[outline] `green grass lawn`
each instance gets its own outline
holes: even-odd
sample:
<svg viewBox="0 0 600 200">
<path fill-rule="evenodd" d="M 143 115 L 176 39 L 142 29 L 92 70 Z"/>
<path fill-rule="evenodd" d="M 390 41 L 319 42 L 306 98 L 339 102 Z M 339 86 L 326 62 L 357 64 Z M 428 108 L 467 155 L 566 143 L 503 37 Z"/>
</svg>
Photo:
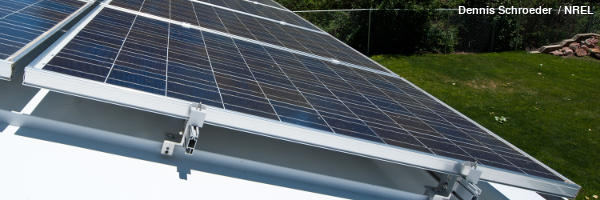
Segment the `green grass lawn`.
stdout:
<svg viewBox="0 0 600 200">
<path fill-rule="evenodd" d="M 583 187 L 578 198 L 583 199 L 594 194 L 600 195 L 600 61 L 580 58 L 562 58 L 549 55 L 529 54 L 522 52 L 504 52 L 500 53 L 404 56 L 386 55 L 373 56 L 374 59 L 476 121 Z M 497 116 L 507 116 L 507 122 L 500 124 L 493 118 Z"/>
</svg>

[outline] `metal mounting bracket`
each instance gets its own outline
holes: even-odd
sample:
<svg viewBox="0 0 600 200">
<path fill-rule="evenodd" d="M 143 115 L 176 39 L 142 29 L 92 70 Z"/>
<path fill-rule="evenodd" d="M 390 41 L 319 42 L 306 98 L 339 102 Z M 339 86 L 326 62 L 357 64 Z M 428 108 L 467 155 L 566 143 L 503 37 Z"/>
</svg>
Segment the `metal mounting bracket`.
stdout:
<svg viewBox="0 0 600 200">
<path fill-rule="evenodd" d="M 181 146 L 185 148 L 185 153 L 190 155 L 194 153 L 193 152 L 198 141 L 199 136 L 200 128 L 202 128 L 206 117 L 206 113 L 202 112 L 203 108 L 202 104 L 198 103 L 191 106 L 190 107 L 188 118 L 183 132 L 180 132 L 181 138 L 180 142 L 177 143 L 169 140 L 165 140 L 161 150 L 161 154 L 171 156 L 173 153 L 175 146 Z"/>
<path fill-rule="evenodd" d="M 477 200 L 482 192 L 480 188 L 476 186 L 478 182 L 481 175 L 481 171 L 477 170 L 477 162 L 463 162 L 457 166 L 458 175 L 451 175 L 445 174 L 440 177 L 439 185 L 437 187 L 433 187 L 427 188 L 426 193 L 429 197 L 430 200 Z"/>
</svg>

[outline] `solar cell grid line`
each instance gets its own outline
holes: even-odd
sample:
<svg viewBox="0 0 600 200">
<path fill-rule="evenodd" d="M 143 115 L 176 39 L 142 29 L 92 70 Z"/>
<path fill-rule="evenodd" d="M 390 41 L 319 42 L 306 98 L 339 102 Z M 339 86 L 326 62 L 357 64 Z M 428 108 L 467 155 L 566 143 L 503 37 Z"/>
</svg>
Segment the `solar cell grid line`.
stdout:
<svg viewBox="0 0 600 200">
<path fill-rule="evenodd" d="M 207 56 L 207 58 L 209 62 L 210 69 L 212 73 L 212 79 L 213 79 L 219 95 L 219 97 L 218 95 L 220 101 L 219 103 L 221 104 L 220 107 L 224 108 L 223 101 L 222 93 L 221 92 L 215 77 L 216 77 L 215 71 L 212 65 L 212 62 L 210 62 L 210 56 L 208 53 L 208 49 L 205 47 L 207 47 L 204 34 L 202 31 L 199 31 L 201 35 L 202 39 L 202 44 L 204 45 L 204 49 Z M 192 2 L 192 6 L 194 13 L 195 18 L 196 16 L 196 21 L 200 26 L 200 21 L 196 12 L 194 4 Z"/>
<path fill-rule="evenodd" d="M 267 98 L 268 103 L 271 107 L 272 108 L 275 115 L 280 122 L 281 120 L 281 119 L 278 114 L 271 101 L 270 98 L 268 98 L 261 85 L 257 80 L 254 74 L 246 61 L 246 60 L 239 49 L 238 45 L 236 44 L 235 40 L 234 40 L 230 38 L 232 41 L 239 54 L 242 55 L 241 57 L 249 71 L 252 77 L 252 78 L 256 83 L 260 91 L 263 95 L 266 100 Z"/>
<path fill-rule="evenodd" d="M 274 9 L 269 7 L 262 6 L 257 4 L 252 4 L 251 6 L 253 7 L 261 13 L 270 17 L 271 18 L 275 19 L 279 19 L 284 22 L 298 25 L 304 27 L 313 29 L 318 30 L 310 24 L 309 24 L 303 23 L 305 22 L 298 19 L 300 18 L 296 16 L 292 13 L 288 11 L 282 11 L 278 9 Z"/>
<path fill-rule="evenodd" d="M 201 1 L 209 3 L 220 6 L 224 6 L 225 8 L 226 4 L 225 6 L 224 1 L 220 0 L 201 0 Z"/>
<path fill-rule="evenodd" d="M 314 37 L 322 43 L 328 44 L 327 50 L 328 50 L 338 57 L 342 61 L 352 63 L 356 63 L 363 66 L 373 69 L 382 70 L 382 67 L 378 65 L 355 50 L 348 47 L 343 44 L 338 44 L 337 40 L 333 36 L 325 35 L 319 35 L 311 34 L 310 38 Z"/>
<path fill-rule="evenodd" d="M 276 23 L 269 22 L 263 21 L 259 21 L 260 24 L 278 40 L 286 47 L 288 48 L 297 50 L 305 52 L 312 52 L 308 49 L 294 38 L 295 37 L 290 36 L 287 32 L 283 30 L 282 26 Z"/>
<path fill-rule="evenodd" d="M 164 95 L 166 96 L 168 95 L 169 75 L 169 51 L 171 39 L 171 23 L 168 23 L 167 32 L 167 45 L 166 49 L 167 49 L 166 53 L 165 72 L 165 80 Z M 172 18 L 171 11 L 171 1 L 169 1 L 168 4 L 168 10 L 169 14 L 168 15 L 170 20 Z"/>
<path fill-rule="evenodd" d="M 167 39 L 168 23 L 166 23 L 142 17 L 138 17 L 134 21 L 133 25 L 123 44 L 123 47 L 104 82 L 127 87 L 131 87 L 153 93 L 160 94 L 165 94 L 166 76 L 165 78 L 166 71 Z M 129 46 L 136 50 L 134 51 L 124 48 Z"/>
<path fill-rule="evenodd" d="M 315 30 L 320 30 L 315 26 L 309 23 L 304 20 L 299 16 L 292 12 L 288 10 L 283 10 L 266 6 L 260 4 L 250 3 L 247 1 L 240 1 L 239 3 L 245 4 L 249 4 L 248 5 L 244 7 L 250 7 L 254 8 L 255 12 L 260 15 L 275 19 L 279 19 L 287 23 L 289 23 Z"/>
<path fill-rule="evenodd" d="M 327 122 L 323 120 L 322 116 L 298 89 L 293 82 L 288 79 L 274 82 L 266 78 L 264 79 L 257 78 L 260 84 L 264 84 L 263 88 L 278 88 L 279 91 L 273 90 L 274 91 L 264 90 L 267 97 L 271 99 L 271 102 L 277 112 L 280 116 L 280 120 L 286 122 L 305 126 L 317 129 L 329 131 L 333 131 Z M 236 42 L 242 54 L 246 59 L 248 66 L 257 72 L 271 73 L 285 77 L 288 77 L 285 73 L 266 50 L 264 46 L 254 44 L 237 40 Z M 257 60 L 256 64 L 249 63 L 247 62 L 253 60 Z M 288 91 L 281 93 L 285 95 L 276 94 L 281 91 Z M 265 65 L 272 67 L 264 67 Z M 277 76 L 270 76 L 274 78 Z"/>
<path fill-rule="evenodd" d="M 513 166 L 507 166 L 493 160 L 487 160 L 493 162 L 487 162 L 483 161 L 484 164 L 486 164 L 503 168 L 513 169 L 513 170 L 535 175 L 551 178 L 556 180 L 560 180 L 560 178 L 555 176 L 551 172 L 546 169 L 542 168 L 538 165 L 534 165 L 536 169 L 529 169 L 519 166 L 519 164 L 524 163 L 527 165 L 531 166 L 532 161 L 526 158 L 528 160 L 513 160 L 511 161 L 509 157 L 504 156 L 496 150 L 495 150 L 484 143 L 478 140 L 472 135 L 464 131 L 464 129 L 461 129 L 449 121 L 445 121 L 454 126 L 458 130 L 462 130 L 464 133 L 466 135 L 478 143 L 479 147 L 483 147 L 486 152 L 492 153 L 494 157 L 501 158 L 501 163 L 508 163 Z M 468 147 L 462 147 L 475 153 L 481 155 L 481 152 L 476 152 L 483 149 L 477 150 L 477 147 L 472 146 Z M 543 174 L 534 174 L 537 172 L 541 172 Z M 373 76 L 379 76 L 374 74 L 373 74 Z M 483 158 L 479 158 L 480 160 Z"/>
<path fill-rule="evenodd" d="M 385 89 L 382 89 L 373 84 L 373 83 L 374 82 L 369 79 L 364 79 L 370 82 L 373 86 L 387 96 L 387 93 L 383 91 Z M 478 146 L 481 147 L 483 147 L 485 150 L 491 152 L 489 153 L 498 154 L 481 143 L 478 144 L 482 146 Z M 503 163 L 508 163 L 512 165 L 514 165 L 510 167 L 514 167 L 514 169 L 518 169 L 517 166 L 507 160 L 503 160 L 502 164 Z M 470 154 L 469 152 L 464 149 L 466 147 L 460 147 L 465 145 L 457 145 L 460 148 L 467 153 Z M 497 165 L 496 163 L 493 163 L 482 161 L 484 164 L 488 164 Z M 471 156 L 481 161 L 482 158 L 478 156 Z M 452 125 L 453 125 L 451 122 L 447 121 L 446 122 L 448 123 Z M 357 74 L 359 75 L 365 77 L 361 74 Z M 458 128 L 459 127 L 454 127 L 457 128 L 456 130 L 458 130 Z M 453 142 L 455 145 L 456 145 L 456 142 Z M 503 166 L 503 168 L 506 168 L 506 166 Z M 368 73 L 364 73 L 362 74 L 366 74 Z M 375 76 L 377 75 L 373 75 L 371 76 Z M 450 141 L 452 142 L 452 140 L 448 140 Z M 474 141 L 478 142 L 477 140 Z M 396 102 L 396 103 L 400 104 L 397 102 Z M 469 135 L 467 134 L 466 134 L 467 136 Z M 494 160 L 489 160 L 492 161 Z"/>
<path fill-rule="evenodd" d="M 324 118 L 327 123 L 331 126 L 335 133 L 362 138 L 376 142 L 385 143 L 378 138 L 377 134 L 368 127 L 365 122 L 361 119 L 341 101 L 332 92 L 313 72 L 308 66 L 311 65 L 310 61 L 302 61 L 294 55 L 288 55 L 289 58 L 296 59 L 296 63 L 300 64 L 295 66 L 304 66 L 308 73 L 308 75 L 313 77 L 313 79 L 323 87 L 324 91 L 328 93 L 331 98 L 327 98 L 323 96 L 317 96 L 307 93 L 303 94 L 307 97 L 308 102 L 310 102 Z M 274 60 L 277 62 L 277 58 Z"/>
<path fill-rule="evenodd" d="M 135 16 L 110 10 L 104 10 L 102 15 L 89 23 L 83 31 L 79 34 L 60 52 L 51 60 L 46 65 L 44 69 L 55 71 L 74 76 L 82 77 L 98 81 L 104 81 L 122 43 L 122 39 L 127 33 Z M 104 24 L 110 24 L 110 27 Z M 123 27 L 121 29 L 116 27 Z"/>
<path fill-rule="evenodd" d="M 207 112 L 237 119 L 255 120 L 274 126 L 278 123 L 290 129 L 303 127 L 301 132 L 322 131 L 314 137 L 344 136 L 332 141 L 348 138 L 363 139 L 357 145 L 381 145 L 361 149 L 397 150 L 403 153 L 418 152 L 428 155 L 427 159 L 481 161 L 483 170 L 515 171 L 514 176 L 527 179 L 526 174 L 558 180 L 563 179 L 533 159 L 498 140 L 496 136 L 457 112 L 403 79 L 350 66 L 333 64 L 324 59 L 229 34 L 224 34 L 199 27 L 186 26 L 184 22 L 167 20 L 138 13 L 113 9 L 106 5 L 100 5 L 101 13 L 83 21 L 84 26 L 75 33 L 69 32 L 58 44 L 49 49 L 48 54 L 34 64 L 37 68 L 98 81 L 95 86 L 102 90 L 110 84 L 116 94 L 126 94 L 133 91 L 112 86 L 117 85 L 143 92 L 137 94 L 152 99 L 157 97 L 148 95 L 152 92 L 158 96 L 175 98 L 160 100 L 171 103 L 162 105 L 170 108 L 176 102 L 202 102 L 209 106 Z M 119 103 L 103 95 L 81 90 L 74 92 L 78 84 L 48 85 L 49 88 L 102 100 Z M 37 75 L 36 70 L 27 69 L 25 83 L 40 86 L 46 85 L 28 77 Z M 166 114 L 174 111 L 162 111 L 133 103 L 121 103 Z M 218 121 L 227 119 L 210 118 L 214 124 L 235 127 L 239 125 Z M 79 82 L 84 79 L 67 79 L 56 77 L 50 82 L 59 81 Z M 378 158 L 387 158 L 374 151 L 366 155 Z M 244 28 L 248 29 L 239 16 L 234 13 L 232 19 L 239 20 Z M 313 139 L 310 143 L 333 147 Z M 264 134 L 280 137 L 264 129 Z M 362 153 L 349 147 L 348 152 Z M 290 135 L 281 138 L 295 138 Z M 201 20 L 195 15 L 197 23 Z M 50 62 L 42 61 L 48 57 Z M 484 175 L 484 180 L 491 180 Z M 522 183 L 510 182 L 517 185 Z"/>
<path fill-rule="evenodd" d="M 312 40 L 310 38 L 304 37 L 305 35 L 294 34 L 293 35 L 294 31 L 290 31 L 287 27 L 274 23 L 266 21 L 264 21 L 258 23 L 261 23 L 265 29 L 273 34 L 284 46 L 289 48 L 311 53 L 322 56 L 329 57 L 334 57 L 322 48 L 321 44 L 317 44 Z M 265 27 L 269 27 L 268 29 Z"/>
<path fill-rule="evenodd" d="M 272 44 L 277 45 L 283 46 L 272 34 L 268 32 L 267 28 L 264 27 L 258 22 L 256 18 L 246 15 L 239 14 L 235 13 L 231 13 L 238 18 L 238 19 L 247 29 L 254 36 L 253 38 L 259 41 L 265 41 Z M 241 11 L 248 12 L 241 4 L 240 6 L 240 1 L 223 1 L 223 4 L 227 7 L 231 7 Z M 273 23 L 275 22 L 270 22 Z"/>
<path fill-rule="evenodd" d="M 62 27 L 66 25 L 68 21 L 72 20 L 77 14 L 82 12 L 92 4 L 90 3 L 78 0 L 66 0 L 62 1 L 56 0 L 29 0 L 23 1 L 5 0 L 0 2 L 0 48 L 0 75 L 0 79 L 11 79 L 13 64 L 18 61 L 47 38 L 53 35 Z"/>
<path fill-rule="evenodd" d="M 253 1 L 249 0 L 242 0 L 248 2 L 255 4 L 257 3 L 263 6 L 265 6 L 269 7 L 286 11 L 288 11 L 288 9 L 282 6 L 275 2 L 266 0 Z"/>
<path fill-rule="evenodd" d="M 350 62 L 353 63 L 357 63 L 360 65 L 373 69 L 383 70 L 388 72 L 393 73 L 393 72 L 383 66 L 382 66 L 377 63 L 376 63 L 366 56 L 356 50 L 352 48 L 348 45 L 344 43 L 337 38 L 330 35 L 326 35 L 322 34 L 320 35 L 315 35 L 313 36 L 321 37 L 323 41 L 326 41 L 331 45 L 335 47 L 341 52 L 342 52 L 350 58 L 358 62 Z"/>
<path fill-rule="evenodd" d="M 276 45 L 282 45 L 272 34 L 264 34 L 264 31 L 268 33 L 268 29 L 260 24 L 255 24 L 256 26 L 251 26 L 252 28 L 247 27 L 242 21 L 242 19 L 246 19 L 246 22 L 253 23 L 253 22 L 249 20 L 255 20 L 254 23 L 258 23 L 255 18 L 250 17 L 245 15 L 241 15 L 234 13 L 223 11 L 218 9 L 217 12 L 221 18 L 224 25 L 232 28 L 227 28 L 230 34 L 240 35 L 249 38 L 267 42 Z M 276 23 L 268 21 L 269 22 L 264 22 L 278 27 L 280 26 Z M 254 32 L 263 32 L 262 37 L 255 35 Z M 232 16 L 236 16 L 238 20 L 234 20 Z M 299 46 L 299 42 L 298 44 L 294 44 L 296 48 Z M 225 1 L 223 5 L 228 5 Z"/>
<path fill-rule="evenodd" d="M 324 32 L 313 27 L 306 27 L 292 23 L 285 22 L 280 19 L 272 18 L 275 16 L 267 17 L 269 16 L 260 15 L 257 13 L 246 12 L 227 7 L 223 2 L 217 1 L 214 3 L 212 1 L 202 0 L 189 0 L 195 3 L 202 4 L 213 7 L 217 9 L 226 10 L 228 11 L 237 13 L 247 15 L 265 20 L 273 21 L 273 22 L 285 24 L 287 26 L 291 26 L 309 31 L 317 32 L 320 33 L 325 34 Z M 246 9 L 246 10 L 251 7 L 255 6 L 257 5 L 251 3 L 245 2 L 239 2 L 242 3 L 247 3 L 248 5 L 243 7 Z M 273 10 L 280 11 L 282 10 L 274 9 Z M 215 4 L 216 3 L 221 4 L 223 5 L 219 5 Z"/>
<path fill-rule="evenodd" d="M 386 113 L 382 110 L 370 100 L 362 93 L 358 92 L 354 86 L 347 80 L 342 77 L 338 72 L 330 68 L 335 74 L 338 77 L 346 84 L 341 87 L 351 88 L 352 89 L 343 93 L 358 94 L 363 98 L 356 101 L 357 100 L 347 100 L 350 105 L 349 108 L 354 108 L 361 107 L 358 105 L 368 105 L 368 109 L 379 111 L 378 115 L 379 119 L 371 120 L 366 120 L 368 125 L 380 135 L 386 143 L 421 151 L 429 153 L 433 153 L 428 147 L 421 142 L 415 137 L 411 134 L 401 125 L 396 122 Z M 414 142 L 407 142 L 407 140 L 411 140 Z M 400 130 L 394 127 L 400 127 Z M 369 115 L 373 115 L 374 111 Z M 342 99 L 343 102 L 347 102 L 346 101 Z M 402 132 L 406 135 L 400 133 Z M 381 127 L 383 128 L 376 128 Z M 405 137 L 408 136 L 409 138 Z"/>
<path fill-rule="evenodd" d="M 268 29 L 261 24 L 254 18 L 244 15 L 236 15 L 240 21 L 248 27 L 258 27 L 256 28 L 252 28 L 248 30 L 255 36 L 257 40 L 280 46 L 285 46 L 283 43 L 270 32 L 269 33 Z"/>
<path fill-rule="evenodd" d="M 22 4 L 15 4 L 18 2 L 8 1 L 3 3 L 3 5 L 7 5 L 2 7 L 8 8 L 9 11 L 5 13 L 2 17 L 3 18 L 19 12 L 32 6 L 43 1 L 44 0 L 30 0 L 22 2 Z M 14 9 L 12 11 L 11 8 L 10 3 L 14 3 L 15 7 L 11 7 Z M 17 7 L 16 8 L 16 9 L 13 8 Z"/>
<path fill-rule="evenodd" d="M 417 140 L 401 126 L 395 122 L 385 113 L 378 107 L 374 105 L 371 101 L 365 98 L 363 94 L 356 92 L 361 95 L 363 103 L 359 103 L 355 101 L 352 101 L 347 103 L 351 109 L 356 110 L 355 112 L 365 114 L 367 115 L 358 115 L 367 121 L 369 126 L 373 128 L 376 128 L 380 131 L 376 131 L 387 141 L 390 141 L 390 139 L 394 139 L 396 143 L 408 142 L 410 144 L 419 146 L 411 146 L 412 149 L 421 150 L 426 152 L 430 152 L 423 147 L 424 145 Z M 361 107 L 363 107 L 369 109 L 356 109 Z M 376 117 L 379 119 L 371 118 L 365 118 L 368 117 Z M 379 111 L 381 113 L 373 112 L 375 111 Z M 421 146 L 420 149 L 416 147 Z M 348 86 L 351 88 L 353 86 Z M 371 111 L 367 110 L 370 109 Z"/>
<path fill-rule="evenodd" d="M 198 7 L 198 9 L 208 9 L 206 13 L 211 13 L 210 9 L 218 13 L 225 18 L 223 18 L 228 26 L 233 28 L 230 34 L 227 30 L 218 30 L 227 34 L 242 35 L 244 35 L 239 37 L 245 37 L 249 39 L 267 43 L 275 45 L 279 45 L 274 39 L 269 37 L 268 35 L 262 34 L 260 40 L 257 36 L 251 37 L 246 29 L 241 28 L 239 20 L 235 20 L 231 15 L 238 16 L 239 19 L 240 14 L 224 11 L 226 10 L 219 11 L 213 7 L 197 3 L 194 3 L 194 8 Z M 279 41 L 283 42 L 285 47 L 296 50 L 296 49 L 305 52 L 311 52 L 287 34 L 286 31 L 282 30 L 280 24 L 271 22 L 272 21 L 261 20 L 261 22 L 268 25 L 261 27 L 253 27 L 248 30 L 258 30 L 257 32 L 268 32 L 271 30 L 271 36 L 276 36 Z M 205 24 L 200 24 L 201 27 L 213 26 L 217 26 L 216 29 L 224 29 L 224 25 L 218 20 L 215 15 L 198 17 L 200 23 L 207 23 Z M 316 47 L 312 52 L 318 52 L 314 55 L 322 54 L 328 54 L 322 48 Z M 196 14 L 204 12 L 195 10 Z M 266 26 L 275 28 L 269 28 L 269 30 L 265 28 Z M 383 72 L 385 70 L 375 69 Z M 322 42 L 323 44 L 327 44 L 327 42 Z M 332 55 L 324 55 L 328 57 Z M 332 49 L 334 48 L 330 47 L 328 48 Z M 319 52 L 318 49 L 322 49 Z"/>
<path fill-rule="evenodd" d="M 332 54 L 327 50 L 325 49 L 330 49 L 333 47 L 327 47 L 323 45 L 328 45 L 328 43 L 320 40 L 320 37 L 316 36 L 317 37 L 309 35 L 311 33 L 304 32 L 300 32 L 296 30 L 287 28 L 288 27 L 282 27 L 286 33 L 287 33 L 299 42 L 299 43 L 304 45 L 308 49 L 312 52 L 319 55 L 323 55 L 327 57 L 339 59 L 338 57 Z"/>
<path fill-rule="evenodd" d="M 208 1 L 204 0 L 204 2 L 243 12 L 260 16 L 276 20 L 306 28 L 313 30 L 319 30 L 311 24 L 304 21 L 290 11 L 263 5 L 263 4 L 246 1 L 240 0 L 232 0 L 228 1 L 220 0 L 210 0 Z"/>
<path fill-rule="evenodd" d="M 117 6 L 133 10 L 140 11 L 144 0 L 120 0 L 116 1 L 111 1 L 110 4 L 111 5 Z"/>
<path fill-rule="evenodd" d="M 196 3 L 192 3 L 197 20 L 199 25 L 206 28 L 215 30 L 223 32 L 227 32 L 226 28 L 225 27 L 221 21 L 217 16 L 215 9 L 213 7 L 202 4 Z"/>
<path fill-rule="evenodd" d="M 168 77 L 171 77 L 168 81 L 167 96 L 184 99 L 196 102 L 202 102 L 208 105 L 223 108 L 221 93 L 216 81 L 214 71 L 205 45 L 203 33 L 197 30 L 184 28 L 177 26 L 171 26 L 170 33 L 169 59 L 168 66 Z"/>
<path fill-rule="evenodd" d="M 323 35 L 317 35 L 321 42 L 327 43 L 330 48 L 328 48 L 331 54 L 335 55 L 341 61 L 343 61 L 353 63 L 357 63 L 366 67 L 368 67 L 374 69 L 381 69 L 381 67 L 377 66 L 378 65 L 373 66 L 367 63 L 366 65 L 364 62 L 365 57 L 361 55 L 357 56 L 352 56 L 352 54 L 346 51 L 344 51 L 344 48 L 340 48 L 340 47 L 334 44 L 336 40 L 329 39 L 325 39 L 329 36 Z"/>
<path fill-rule="evenodd" d="M 205 40 L 213 68 L 216 74 L 216 79 L 221 92 L 225 107 L 225 109 L 233 110 L 272 119 L 277 119 L 277 115 L 267 99 L 249 70 L 231 38 L 210 33 L 204 33 Z"/>
<path fill-rule="evenodd" d="M 225 26 L 227 31 L 231 34 L 237 35 L 252 39 L 257 39 L 250 32 L 246 27 L 244 24 L 242 24 L 236 16 L 235 13 L 229 12 L 222 10 L 216 10 L 217 15 L 218 17 Z"/>
<path fill-rule="evenodd" d="M 190 1 L 186 0 L 171 0 L 170 2 L 171 10 L 170 8 L 171 14 L 171 15 L 170 19 L 183 22 L 189 23 L 195 25 L 199 25 L 199 23 L 195 14 L 193 5 Z"/>
<path fill-rule="evenodd" d="M 116 56 L 118 57 L 123 48 L 132 29 L 137 19 L 138 15 L 134 15 L 133 19 L 131 22 L 126 34 L 125 34 Z M 105 83 L 108 81 L 110 74 L 112 71 L 117 61 L 117 59 L 115 58 L 105 79 L 104 81 Z M 141 11 L 143 3 L 146 1 L 144 0 L 143 0 L 138 11 L 138 12 Z M 107 16 L 105 15 L 99 15 L 102 16 Z M 104 11 L 105 10 L 101 11 L 104 12 Z"/>
<path fill-rule="evenodd" d="M 168 1 L 162 0 L 144 0 L 144 2 L 140 11 L 141 12 L 149 13 L 158 16 L 170 19 L 170 4 L 171 0 L 166 0 Z"/>
<path fill-rule="evenodd" d="M 284 11 L 291 11 L 288 9 L 276 2 L 268 0 L 242 0 L 244 1 L 255 4 L 257 4 L 268 7 L 281 10 Z"/>
<path fill-rule="evenodd" d="M 368 97 L 367 99 L 369 99 Z M 342 78 L 343 78 L 343 77 L 342 76 Z"/>
<path fill-rule="evenodd" d="M 366 124 L 374 130 L 386 143 L 390 144 L 394 143 L 394 145 L 430 153 L 426 146 L 419 141 L 401 126 L 395 122 L 377 106 L 372 105 L 373 103 L 369 101 L 359 103 L 342 99 L 342 101 L 362 119 L 366 122 Z M 359 93 L 360 97 L 364 95 Z"/>
<path fill-rule="evenodd" d="M 244 8 L 241 6 L 239 1 L 235 0 L 227 0 L 229 1 L 221 0 L 210 0 L 210 3 L 218 5 L 229 8 L 236 10 L 242 11 L 246 12 Z"/>
</svg>

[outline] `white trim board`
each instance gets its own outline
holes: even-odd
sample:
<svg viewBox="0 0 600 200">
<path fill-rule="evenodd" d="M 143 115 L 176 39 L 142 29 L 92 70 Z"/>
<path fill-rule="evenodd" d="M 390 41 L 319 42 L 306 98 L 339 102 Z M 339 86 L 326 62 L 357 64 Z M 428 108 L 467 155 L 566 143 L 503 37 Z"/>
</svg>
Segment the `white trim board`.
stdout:
<svg viewBox="0 0 600 200">
<path fill-rule="evenodd" d="M 0 79 L 10 80 L 12 76 L 13 65 L 38 46 L 54 35 L 65 26 L 91 6 L 94 3 L 90 1 L 80 0 L 78 1 L 85 2 L 83 6 L 55 25 L 47 31 L 36 38 L 17 51 L 4 60 L 0 60 Z"/>
<path fill-rule="evenodd" d="M 206 106 L 206 123 L 228 128 L 279 139 L 370 158 L 414 167 L 451 174 L 459 174 L 457 166 L 462 162 L 458 160 L 372 142 L 290 124 L 217 108 Z M 41 69 L 55 55 L 88 23 L 105 7 L 99 6 L 50 47 L 29 66 L 25 70 L 24 84 L 36 87 L 44 88 L 68 94 L 161 114 L 184 119 L 188 119 L 189 107 L 196 102 L 191 102 L 149 93 L 81 78 L 74 77 Z M 478 168 L 483 171 L 482 180 L 514 186 L 566 197 L 574 197 L 580 189 L 579 185 L 526 175 L 492 167 L 482 166 Z"/>
</svg>

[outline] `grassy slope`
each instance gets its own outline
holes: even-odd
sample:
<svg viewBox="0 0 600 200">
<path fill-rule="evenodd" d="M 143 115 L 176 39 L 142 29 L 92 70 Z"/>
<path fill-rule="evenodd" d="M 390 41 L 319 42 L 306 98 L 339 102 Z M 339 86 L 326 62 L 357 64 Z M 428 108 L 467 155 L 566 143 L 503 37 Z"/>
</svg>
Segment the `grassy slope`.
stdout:
<svg viewBox="0 0 600 200">
<path fill-rule="evenodd" d="M 403 56 L 381 55 L 372 58 L 419 86 L 543 162 L 583 187 L 578 199 L 600 193 L 600 61 L 588 59 L 571 58 L 567 59 L 548 55 L 534 55 L 521 52 L 454 55 L 437 55 Z M 509 119 L 504 125 L 496 122 L 493 116 L 504 116 Z"/>
</svg>

